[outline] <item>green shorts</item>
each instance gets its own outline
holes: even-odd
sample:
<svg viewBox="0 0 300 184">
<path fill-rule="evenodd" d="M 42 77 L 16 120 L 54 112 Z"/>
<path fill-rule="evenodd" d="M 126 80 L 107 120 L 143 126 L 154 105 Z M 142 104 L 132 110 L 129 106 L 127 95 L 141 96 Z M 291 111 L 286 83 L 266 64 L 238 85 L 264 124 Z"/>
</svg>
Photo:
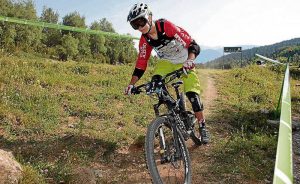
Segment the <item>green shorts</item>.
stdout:
<svg viewBox="0 0 300 184">
<path fill-rule="evenodd" d="M 181 80 L 183 80 L 184 86 L 184 91 L 185 93 L 190 92 L 194 92 L 200 95 L 200 83 L 197 75 L 195 71 L 195 69 L 194 69 L 190 71 L 187 76 L 183 75 L 181 76 Z M 154 75 L 159 75 L 164 76 L 169 73 L 179 69 L 182 68 L 183 64 L 174 64 L 166 60 L 162 60 L 157 63 L 154 70 Z"/>
</svg>

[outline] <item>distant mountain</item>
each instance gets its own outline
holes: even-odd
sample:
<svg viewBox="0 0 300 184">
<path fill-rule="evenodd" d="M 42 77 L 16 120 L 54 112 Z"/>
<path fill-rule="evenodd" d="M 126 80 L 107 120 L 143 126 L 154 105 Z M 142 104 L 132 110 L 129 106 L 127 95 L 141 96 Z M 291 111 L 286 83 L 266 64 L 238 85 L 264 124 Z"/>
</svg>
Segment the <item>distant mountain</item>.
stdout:
<svg viewBox="0 0 300 184">
<path fill-rule="evenodd" d="M 222 56 L 223 54 L 223 47 L 213 47 L 201 46 L 201 51 L 200 55 L 196 58 L 196 62 L 199 63 L 205 63 L 213 60 Z M 243 48 L 243 50 L 251 48 L 256 47 L 255 45 L 240 45 L 242 46 L 238 46 Z"/>
<path fill-rule="evenodd" d="M 284 41 L 270 45 L 256 47 L 249 49 L 244 50 L 244 46 L 243 48 L 242 57 L 243 58 L 243 62 L 248 62 L 253 58 L 254 58 L 256 53 L 257 54 L 263 55 L 267 57 L 271 57 L 285 47 L 294 46 L 300 45 L 300 38 L 295 38 L 288 40 Z M 211 61 L 206 63 L 206 67 L 221 68 L 224 64 L 224 66 L 229 68 L 240 65 L 237 63 L 239 62 L 241 58 L 241 54 L 239 53 L 234 53 L 223 56 L 222 56 Z"/>
<path fill-rule="evenodd" d="M 196 62 L 198 63 L 202 62 L 201 63 L 209 62 L 207 61 L 213 60 L 217 58 L 222 56 L 223 55 L 222 50 L 222 49 L 217 50 L 209 49 L 205 49 L 207 50 L 202 50 L 200 54 L 196 59 Z"/>
</svg>

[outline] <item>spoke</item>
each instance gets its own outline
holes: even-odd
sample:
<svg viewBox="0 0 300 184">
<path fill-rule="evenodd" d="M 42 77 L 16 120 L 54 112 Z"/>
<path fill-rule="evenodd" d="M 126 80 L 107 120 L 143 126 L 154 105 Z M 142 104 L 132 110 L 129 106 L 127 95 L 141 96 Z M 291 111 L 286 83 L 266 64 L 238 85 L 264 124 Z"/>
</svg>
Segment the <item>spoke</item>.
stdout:
<svg viewBox="0 0 300 184">
<path fill-rule="evenodd" d="M 157 168 L 157 170 L 164 184 L 165 183 L 179 183 L 183 184 L 185 181 L 185 160 L 183 159 L 182 150 L 180 152 L 180 159 L 175 160 L 175 155 L 176 149 L 174 145 L 173 133 L 172 133 L 171 129 L 165 126 L 162 126 L 157 129 L 154 145 L 154 151 L 153 149 L 155 163 Z M 162 159 L 165 159 L 163 164 L 161 163 Z M 160 143 L 163 139 L 164 144 Z M 162 148 L 163 145 L 165 149 Z M 179 146 L 180 148 L 181 150 L 181 146 Z M 183 142 L 178 141 L 181 143 Z"/>
</svg>

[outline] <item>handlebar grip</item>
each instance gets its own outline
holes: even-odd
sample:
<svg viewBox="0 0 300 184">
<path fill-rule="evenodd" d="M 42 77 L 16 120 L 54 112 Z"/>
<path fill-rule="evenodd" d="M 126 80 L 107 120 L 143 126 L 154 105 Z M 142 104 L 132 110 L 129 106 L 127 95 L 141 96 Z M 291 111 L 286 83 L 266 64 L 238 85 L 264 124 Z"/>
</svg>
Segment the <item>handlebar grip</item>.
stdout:
<svg viewBox="0 0 300 184">
<path fill-rule="evenodd" d="M 131 94 L 135 94 L 136 92 L 136 87 L 134 85 L 133 88 L 131 90 Z"/>
</svg>

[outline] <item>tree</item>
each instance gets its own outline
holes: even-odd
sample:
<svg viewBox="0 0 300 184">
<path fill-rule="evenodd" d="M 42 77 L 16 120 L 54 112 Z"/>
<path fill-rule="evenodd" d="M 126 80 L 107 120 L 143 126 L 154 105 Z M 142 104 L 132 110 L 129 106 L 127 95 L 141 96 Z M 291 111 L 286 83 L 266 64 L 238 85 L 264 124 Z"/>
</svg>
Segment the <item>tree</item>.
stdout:
<svg viewBox="0 0 300 184">
<path fill-rule="evenodd" d="M 93 58 L 98 60 L 101 63 L 105 63 L 106 61 L 105 57 L 107 50 L 107 48 L 105 46 L 105 37 L 103 35 L 97 34 L 99 35 L 91 35 L 90 38 L 90 46 L 91 52 L 93 56 Z M 90 28 L 90 29 L 95 30 L 96 30 L 100 31 L 101 29 L 100 25 L 97 21 L 93 22 Z"/>
<path fill-rule="evenodd" d="M 135 48 L 134 49 L 134 44 L 133 39 L 125 38 L 121 38 L 119 39 L 120 45 L 119 43 L 121 49 L 119 55 L 118 62 L 121 63 L 125 64 L 135 62 L 137 56 L 137 52 Z M 150 57 L 150 62 L 154 62 L 154 58 L 152 57 Z"/>
<path fill-rule="evenodd" d="M 89 36 L 83 33 L 79 33 L 67 31 L 63 31 L 63 34 L 67 34 L 66 33 L 70 34 L 79 41 L 78 46 L 78 53 L 79 53 L 76 59 L 81 60 L 85 58 L 87 59 L 91 57 L 90 42 Z M 85 24 L 85 17 L 81 16 L 80 15 L 78 12 L 73 12 L 63 17 L 63 24 L 68 26 L 85 28 L 87 27 Z"/>
<path fill-rule="evenodd" d="M 23 25 L 16 24 L 15 27 L 17 33 L 15 37 L 15 43 L 17 47 L 25 51 L 27 51 L 36 50 L 40 44 L 41 39 L 42 35 L 41 30 L 43 30 L 39 27 Z M 15 3 L 13 8 L 12 11 L 14 11 L 14 17 L 31 20 L 37 20 L 36 11 L 33 2 L 30 0 L 26 1 L 21 1 L 17 3 Z"/>
<path fill-rule="evenodd" d="M 43 11 L 40 18 L 42 22 L 43 21 L 45 22 L 57 24 L 58 23 L 59 15 L 57 12 L 53 12 L 55 11 L 51 8 L 47 8 L 46 6 L 43 7 Z"/>
<path fill-rule="evenodd" d="M 115 31 L 113 27 L 112 23 L 109 22 L 106 18 L 102 18 L 99 22 L 100 30 L 106 32 L 111 32 L 115 33 Z"/>
<path fill-rule="evenodd" d="M 69 59 L 73 59 L 79 52 L 78 50 L 78 46 L 79 40 L 75 38 L 70 34 L 69 34 L 62 36 L 62 45 L 59 45 L 57 48 L 57 50 L 59 54 L 59 59 L 65 61 Z"/>
<path fill-rule="evenodd" d="M 86 28 L 87 26 L 85 24 L 85 17 L 81 17 L 79 13 L 75 11 L 75 12 L 68 14 L 67 15 L 63 17 L 63 25 L 75 27 Z M 63 34 L 67 34 L 71 33 L 74 36 L 78 35 L 80 33 L 77 33 L 69 31 L 62 31 Z"/>
<path fill-rule="evenodd" d="M 10 52 L 14 51 L 15 47 L 15 38 L 17 34 L 15 28 L 15 26 L 11 24 L 6 23 L 1 26 L 0 35 L 0 41 L 1 49 L 6 51 Z"/>
<path fill-rule="evenodd" d="M 77 36 L 79 41 L 78 48 L 79 54 L 77 58 L 77 59 L 82 60 L 91 58 L 91 54 L 90 43 L 89 35 L 83 34 L 81 34 Z"/>
<path fill-rule="evenodd" d="M 48 48 L 48 53 L 50 49 L 51 50 L 52 49 L 48 47 L 54 47 L 60 44 L 60 41 L 62 36 L 60 30 L 53 29 L 47 28 L 43 28 L 42 34 L 43 33 L 42 39 L 42 43 Z M 58 23 L 59 15 L 56 11 L 55 13 L 52 8 L 48 8 L 44 7 L 43 10 L 42 14 L 40 18 L 41 21 L 49 23 L 53 23 L 57 24 Z"/>
<path fill-rule="evenodd" d="M 0 11 L 2 16 L 9 16 L 11 12 L 11 10 L 13 6 L 11 1 L 9 0 L 0 0 Z"/>
</svg>

